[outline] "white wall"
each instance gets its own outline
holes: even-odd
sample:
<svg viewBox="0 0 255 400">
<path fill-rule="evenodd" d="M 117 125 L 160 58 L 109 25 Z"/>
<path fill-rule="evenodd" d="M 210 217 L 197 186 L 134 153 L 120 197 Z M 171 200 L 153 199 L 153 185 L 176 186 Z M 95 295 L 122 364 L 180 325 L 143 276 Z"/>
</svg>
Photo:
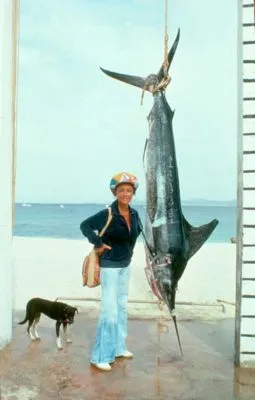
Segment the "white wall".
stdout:
<svg viewBox="0 0 255 400">
<path fill-rule="evenodd" d="M 239 72 L 239 84 L 242 86 L 239 95 L 239 115 L 241 123 L 239 128 L 239 185 L 238 189 L 239 193 L 239 219 L 238 223 L 239 235 L 237 249 L 238 249 L 237 260 L 237 325 L 236 349 L 237 353 L 236 358 L 238 362 L 241 366 L 255 366 L 255 35 L 254 16 L 254 8 L 252 0 L 242 0 L 239 11 L 239 30 L 240 34 L 239 41 L 239 55 L 241 66 Z"/>
<path fill-rule="evenodd" d="M 12 233 L 12 188 L 11 184 L 12 180 L 12 105 L 12 71 L 11 67 L 12 51 L 12 1 L 8 0 L 1 0 L 0 3 L 0 316 L 0 349 L 11 340 L 12 336 L 12 263 L 11 259 Z"/>
</svg>

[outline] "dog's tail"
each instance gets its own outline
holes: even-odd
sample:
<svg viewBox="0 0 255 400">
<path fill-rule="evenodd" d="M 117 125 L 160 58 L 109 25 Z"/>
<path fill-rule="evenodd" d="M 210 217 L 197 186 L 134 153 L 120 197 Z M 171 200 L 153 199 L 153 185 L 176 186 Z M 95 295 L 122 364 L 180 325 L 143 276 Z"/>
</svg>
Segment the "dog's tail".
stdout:
<svg viewBox="0 0 255 400">
<path fill-rule="evenodd" d="M 28 319 L 27 312 L 23 321 L 18 322 L 18 324 L 25 324 L 28 320 Z"/>
</svg>

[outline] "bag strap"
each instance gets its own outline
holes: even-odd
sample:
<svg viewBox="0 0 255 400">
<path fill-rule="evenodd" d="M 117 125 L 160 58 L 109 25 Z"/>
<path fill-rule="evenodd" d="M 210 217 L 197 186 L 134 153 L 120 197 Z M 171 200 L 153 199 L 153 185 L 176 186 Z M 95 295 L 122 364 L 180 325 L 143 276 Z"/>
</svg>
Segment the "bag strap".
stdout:
<svg viewBox="0 0 255 400">
<path fill-rule="evenodd" d="M 108 217 L 107 221 L 105 225 L 99 234 L 100 237 L 102 237 L 110 223 L 112 219 L 112 212 L 111 207 L 108 207 Z"/>
</svg>

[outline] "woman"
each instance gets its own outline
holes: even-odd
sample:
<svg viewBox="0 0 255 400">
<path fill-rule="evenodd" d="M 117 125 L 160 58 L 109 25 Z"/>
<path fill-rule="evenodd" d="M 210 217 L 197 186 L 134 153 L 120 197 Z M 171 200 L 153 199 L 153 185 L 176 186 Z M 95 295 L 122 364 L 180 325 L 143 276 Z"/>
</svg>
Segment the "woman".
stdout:
<svg viewBox="0 0 255 400">
<path fill-rule="evenodd" d="M 138 179 L 133 175 L 126 172 L 121 172 L 113 177 L 110 182 L 110 188 L 116 199 L 111 205 L 112 215 L 112 220 L 102 238 L 95 233 L 95 230 L 100 232 L 106 223 L 108 216 L 108 210 L 105 209 L 88 218 L 81 223 L 80 228 L 82 232 L 95 247 L 97 253 L 100 257 L 100 276 L 102 293 L 100 314 L 97 329 L 95 342 L 91 355 L 90 362 L 98 368 L 107 371 L 111 370 L 111 364 L 118 357 L 132 358 L 133 354 L 127 350 L 125 341 L 127 334 L 127 310 L 128 290 L 130 271 L 130 263 L 132 258 L 134 246 L 141 231 L 141 223 L 138 213 L 129 205 L 138 186 Z"/>
</svg>

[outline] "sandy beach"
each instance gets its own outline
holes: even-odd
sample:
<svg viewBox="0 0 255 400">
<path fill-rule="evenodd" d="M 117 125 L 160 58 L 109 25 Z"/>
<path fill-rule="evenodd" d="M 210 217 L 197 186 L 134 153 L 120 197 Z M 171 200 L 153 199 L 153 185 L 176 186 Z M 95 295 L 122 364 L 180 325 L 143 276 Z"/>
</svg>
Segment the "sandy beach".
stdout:
<svg viewBox="0 0 255 400">
<path fill-rule="evenodd" d="M 100 300 L 100 287 L 91 289 L 82 287 L 81 272 L 82 260 L 92 246 L 85 240 L 75 240 L 30 238 L 14 237 L 13 242 L 14 251 L 13 270 L 13 309 L 18 310 L 24 309 L 29 298 L 36 296 L 52 299 L 67 297 L 77 298 L 92 297 Z M 176 302 L 191 302 L 214 303 L 219 299 L 229 302 L 235 303 L 235 266 L 236 248 L 234 244 L 221 243 L 204 245 L 190 260 L 180 281 L 176 298 Z M 145 262 L 143 244 L 137 242 L 131 266 L 131 275 L 129 300 L 157 300 L 152 294 L 144 273 Z M 223 314 L 220 307 L 205 307 L 197 305 L 190 306 L 177 304 L 176 308 L 177 314 L 189 317 L 194 314 L 210 318 L 219 316 Z M 129 313 L 144 317 L 154 315 L 169 315 L 167 310 L 160 311 L 158 305 L 135 303 L 129 303 Z M 70 303 L 74 303 L 83 309 L 97 309 L 100 303 L 76 300 L 64 300 Z M 234 315 L 234 307 L 226 305 L 226 310 L 228 314 Z"/>
</svg>

